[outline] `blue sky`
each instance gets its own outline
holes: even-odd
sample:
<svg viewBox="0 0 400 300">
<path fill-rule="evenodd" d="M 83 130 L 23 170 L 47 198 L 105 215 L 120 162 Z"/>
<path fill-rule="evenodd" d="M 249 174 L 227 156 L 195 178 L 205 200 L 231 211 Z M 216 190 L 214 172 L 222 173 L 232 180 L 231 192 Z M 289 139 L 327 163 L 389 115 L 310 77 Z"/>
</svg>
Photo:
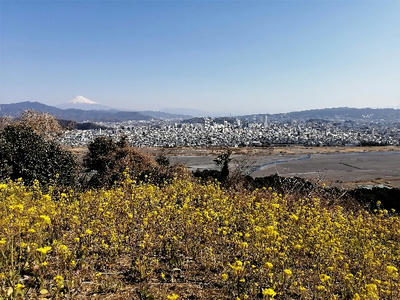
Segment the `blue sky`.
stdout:
<svg viewBox="0 0 400 300">
<path fill-rule="evenodd" d="M 400 107 L 400 1 L 379 0 L 341 1 L 316 0 L 266 1 L 93 1 L 36 1 L 0 0 L 0 103 L 31 100 L 52 104 L 65 102 L 80 94 L 104 105 L 135 110 L 177 107 L 232 113 L 271 113 L 313 108 L 346 106 L 359 107 Z"/>
</svg>

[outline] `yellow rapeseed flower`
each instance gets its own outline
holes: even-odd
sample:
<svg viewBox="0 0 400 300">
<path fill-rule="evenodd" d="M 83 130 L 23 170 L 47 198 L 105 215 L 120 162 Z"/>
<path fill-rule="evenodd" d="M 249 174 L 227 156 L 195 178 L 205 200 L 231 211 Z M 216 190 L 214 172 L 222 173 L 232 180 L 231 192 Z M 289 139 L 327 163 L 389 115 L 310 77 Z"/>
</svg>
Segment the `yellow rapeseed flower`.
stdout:
<svg viewBox="0 0 400 300">
<path fill-rule="evenodd" d="M 38 292 L 42 295 L 45 295 L 49 293 L 50 292 L 46 289 L 42 289 Z"/>
<path fill-rule="evenodd" d="M 262 293 L 264 296 L 274 297 L 276 294 L 276 293 L 273 289 L 269 288 L 265 289 L 264 290 L 263 288 Z"/>
<path fill-rule="evenodd" d="M 331 277 L 325 274 L 320 274 L 320 277 L 319 275 L 321 282 L 325 282 L 329 280 Z"/>
<path fill-rule="evenodd" d="M 61 244 L 58 246 L 58 250 L 62 252 L 66 252 L 68 249 L 68 247 L 66 246 L 67 245 Z"/>
<path fill-rule="evenodd" d="M 393 277 L 397 277 L 398 273 L 397 274 L 398 270 L 396 267 L 389 265 L 386 268 L 386 269 L 389 275 L 391 275 Z"/>
<path fill-rule="evenodd" d="M 378 293 L 378 289 L 376 285 L 371 283 L 372 284 L 369 284 L 365 285 L 366 291 L 367 289 L 368 297 L 371 299 L 379 299 Z"/>
<path fill-rule="evenodd" d="M 64 277 L 60 275 L 57 275 L 53 278 L 56 283 L 58 288 L 63 288 L 64 286 Z"/>
<path fill-rule="evenodd" d="M 291 276 L 292 275 L 292 271 L 289 269 L 284 269 L 284 271 L 283 271 L 287 276 Z"/>
<path fill-rule="evenodd" d="M 40 218 L 45 222 L 43 223 L 50 224 L 51 224 L 51 218 L 49 216 L 45 215 L 40 215 Z"/>
<path fill-rule="evenodd" d="M 170 300 L 175 300 L 179 298 L 179 295 L 178 295 L 174 293 L 172 293 L 172 294 L 167 296 L 167 299 Z"/>
<path fill-rule="evenodd" d="M 38 248 L 35 250 L 43 254 L 46 254 L 53 249 L 52 248 L 51 246 L 47 246 L 39 248 Z"/>
<path fill-rule="evenodd" d="M 241 245 L 242 248 L 248 248 L 248 243 L 246 242 L 242 242 Z"/>
<path fill-rule="evenodd" d="M 269 262 L 266 262 L 264 265 L 265 268 L 268 269 L 272 269 L 273 268 L 273 264 Z"/>
</svg>

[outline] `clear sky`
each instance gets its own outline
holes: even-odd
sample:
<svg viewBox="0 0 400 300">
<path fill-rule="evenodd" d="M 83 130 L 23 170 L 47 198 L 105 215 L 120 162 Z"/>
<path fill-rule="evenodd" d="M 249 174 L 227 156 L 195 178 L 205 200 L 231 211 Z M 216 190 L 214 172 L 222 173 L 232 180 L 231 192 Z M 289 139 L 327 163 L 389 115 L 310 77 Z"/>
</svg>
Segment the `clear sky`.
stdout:
<svg viewBox="0 0 400 300">
<path fill-rule="evenodd" d="M 62 103 L 81 95 L 107 106 L 136 110 L 172 107 L 189 108 L 230 113 L 270 113 L 315 108 L 346 106 L 357 107 L 400 107 L 400 0 L 352 0 L 332 1 L 324 0 L 258 1 L 205 1 L 201 0 L 171 1 L 36 1 L 0 0 L 0 103 L 34 100 L 50 104 Z"/>
</svg>

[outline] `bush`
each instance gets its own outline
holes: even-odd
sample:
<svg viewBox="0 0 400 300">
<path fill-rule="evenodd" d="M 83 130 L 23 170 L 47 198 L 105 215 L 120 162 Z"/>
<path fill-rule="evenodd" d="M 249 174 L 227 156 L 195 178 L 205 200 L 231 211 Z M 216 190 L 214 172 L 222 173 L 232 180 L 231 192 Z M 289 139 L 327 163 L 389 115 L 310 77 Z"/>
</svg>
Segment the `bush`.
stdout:
<svg viewBox="0 0 400 300">
<path fill-rule="evenodd" d="M 4 117 L 0 117 L 0 130 L 4 129 L 4 128 L 12 123 L 12 118 L 8 116 L 2 116 Z"/>
<path fill-rule="evenodd" d="M 34 132 L 33 128 L 20 124 L 15 125 L 8 125 L 2 130 L 0 140 L 0 179 L 14 179 L 22 178 L 26 183 L 31 184 L 36 180 L 45 185 L 54 180 L 57 185 L 70 185 L 74 183 L 77 167 L 73 155 L 69 152 L 60 148 L 62 147 L 53 141 L 47 141 L 45 138 Z M 58 177 L 57 175 L 63 175 Z"/>
<path fill-rule="evenodd" d="M 56 118 L 52 115 L 47 113 L 32 111 L 34 110 L 25 110 L 21 116 L 19 123 L 25 126 L 32 128 L 34 132 L 48 139 L 50 138 L 54 138 L 58 136 L 62 133 L 62 128 L 60 124 Z"/>
<path fill-rule="evenodd" d="M 131 177 L 143 177 L 150 174 L 158 166 L 152 157 L 144 153 L 133 147 L 129 146 L 124 137 L 117 142 L 115 142 L 109 137 L 98 137 L 93 142 L 88 145 L 88 152 L 84 159 L 84 166 L 89 173 L 93 173 L 87 184 L 91 187 L 112 186 L 115 182 L 123 179 L 125 170 L 129 170 L 128 172 Z"/>
<path fill-rule="evenodd" d="M 164 149 L 163 149 L 161 153 L 156 157 L 156 162 L 162 167 L 169 167 L 170 165 L 170 161 L 167 155 L 165 154 Z"/>
</svg>

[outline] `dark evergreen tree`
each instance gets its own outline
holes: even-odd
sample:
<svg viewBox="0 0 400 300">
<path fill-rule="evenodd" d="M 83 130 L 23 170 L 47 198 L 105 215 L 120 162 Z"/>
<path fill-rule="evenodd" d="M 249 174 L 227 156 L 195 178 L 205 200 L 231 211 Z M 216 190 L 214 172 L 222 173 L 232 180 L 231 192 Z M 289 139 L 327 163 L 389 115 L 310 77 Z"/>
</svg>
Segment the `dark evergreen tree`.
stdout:
<svg viewBox="0 0 400 300">
<path fill-rule="evenodd" d="M 55 141 L 47 140 L 42 136 L 34 132 L 32 128 L 19 124 L 17 125 L 8 125 L 0 132 L 0 180 L 10 179 L 14 180 L 20 178 L 22 178 L 26 184 L 32 184 L 34 180 L 38 180 L 42 184 L 54 183 L 58 185 L 72 185 L 75 183 L 77 167 L 73 154 L 65 150 Z"/>
</svg>

